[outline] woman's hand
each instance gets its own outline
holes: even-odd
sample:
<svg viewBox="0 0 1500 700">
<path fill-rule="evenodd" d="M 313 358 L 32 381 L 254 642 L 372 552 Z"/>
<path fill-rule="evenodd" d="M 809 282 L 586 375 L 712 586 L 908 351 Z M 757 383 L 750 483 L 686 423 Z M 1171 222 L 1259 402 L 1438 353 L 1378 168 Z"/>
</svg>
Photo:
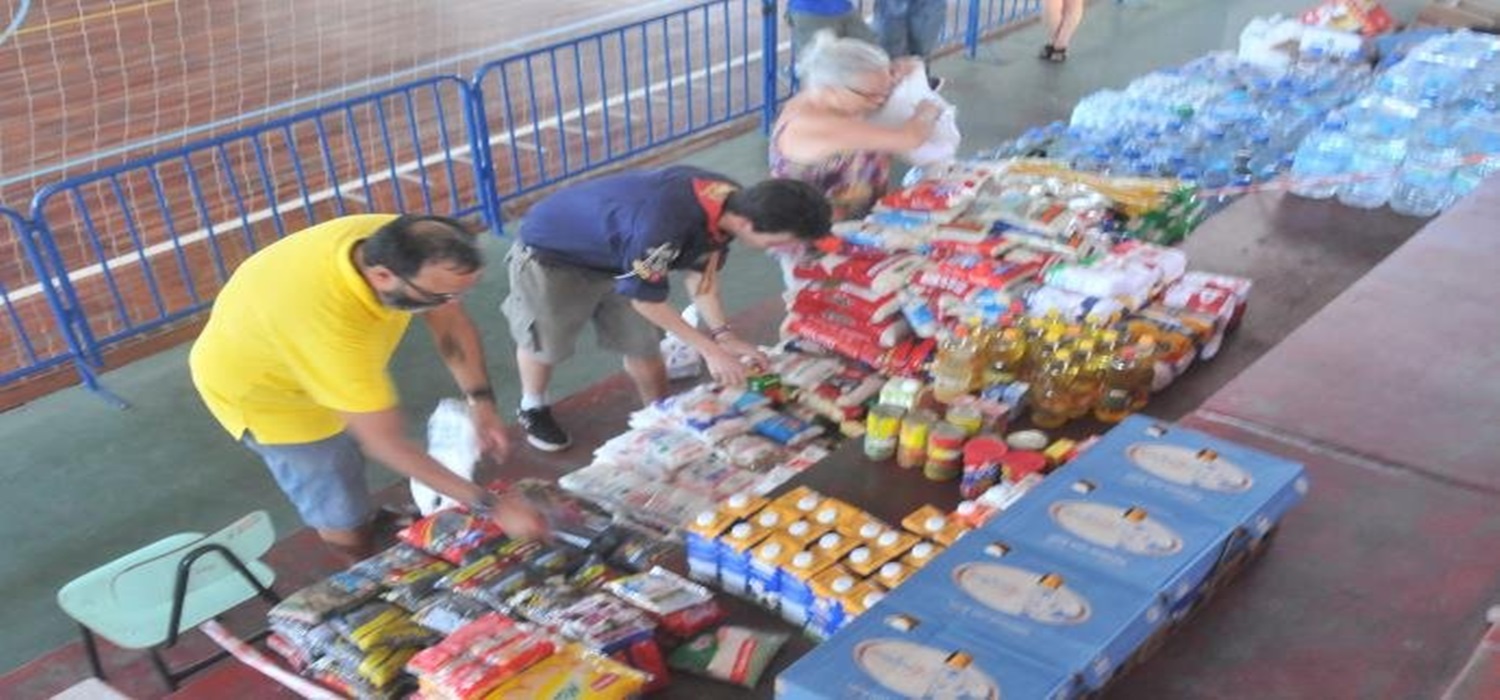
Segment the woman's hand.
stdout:
<svg viewBox="0 0 1500 700">
<path fill-rule="evenodd" d="M 896 59 L 891 62 L 890 68 L 890 72 L 893 82 L 898 83 L 923 66 L 923 60 L 914 56 L 909 56 Z"/>
<path fill-rule="evenodd" d="M 937 102 L 930 100 L 924 100 L 915 109 L 913 115 L 903 127 L 915 143 L 913 147 L 926 142 L 934 131 L 936 121 L 942 113 L 943 109 Z"/>
</svg>

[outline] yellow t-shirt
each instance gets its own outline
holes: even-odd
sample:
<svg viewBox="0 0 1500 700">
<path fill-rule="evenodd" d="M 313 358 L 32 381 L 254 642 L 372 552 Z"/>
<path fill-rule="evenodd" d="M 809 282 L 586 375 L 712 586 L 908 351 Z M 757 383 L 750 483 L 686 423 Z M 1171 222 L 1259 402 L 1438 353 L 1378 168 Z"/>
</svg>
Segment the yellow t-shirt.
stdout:
<svg viewBox="0 0 1500 700">
<path fill-rule="evenodd" d="M 396 217 L 389 215 L 359 215 L 338 218 L 295 233 L 262 249 L 243 262 L 220 292 L 204 330 L 189 353 L 193 381 L 214 417 L 238 440 L 248 428 L 262 444 L 304 443 L 328 438 L 345 428 L 338 412 L 372 412 L 397 406 L 397 392 L 386 368 L 411 319 L 411 314 L 382 306 L 350 257 L 353 246 Z"/>
</svg>

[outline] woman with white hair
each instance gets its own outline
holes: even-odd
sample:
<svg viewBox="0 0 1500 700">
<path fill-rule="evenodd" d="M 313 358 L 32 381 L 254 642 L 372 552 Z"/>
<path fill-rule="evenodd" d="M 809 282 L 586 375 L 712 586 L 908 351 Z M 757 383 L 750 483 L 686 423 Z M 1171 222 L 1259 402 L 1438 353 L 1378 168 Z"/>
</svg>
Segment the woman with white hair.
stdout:
<svg viewBox="0 0 1500 700">
<path fill-rule="evenodd" d="M 891 155 L 913 149 L 927 141 L 942 110 L 936 103 L 923 102 L 908 121 L 898 126 L 882 126 L 868 120 L 881 109 L 897 81 L 920 64 L 913 61 L 892 61 L 881 48 L 861 40 L 835 37 L 830 31 L 819 32 L 799 59 L 798 70 L 803 88 L 786 103 L 772 133 L 769 151 L 771 176 L 803 180 L 823 192 L 833 207 L 834 221 L 862 218 L 888 189 Z"/>
</svg>

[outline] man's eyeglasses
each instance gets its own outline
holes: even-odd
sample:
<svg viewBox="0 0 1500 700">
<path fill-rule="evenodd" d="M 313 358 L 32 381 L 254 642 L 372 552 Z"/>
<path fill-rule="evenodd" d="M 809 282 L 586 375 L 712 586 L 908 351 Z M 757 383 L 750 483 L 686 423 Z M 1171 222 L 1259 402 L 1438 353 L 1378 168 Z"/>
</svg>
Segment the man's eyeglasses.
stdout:
<svg viewBox="0 0 1500 700">
<path fill-rule="evenodd" d="M 444 304 L 462 297 L 464 293 L 460 292 L 441 293 L 428 290 L 420 286 L 405 276 L 396 275 L 406 286 L 422 295 L 434 305 Z"/>
</svg>

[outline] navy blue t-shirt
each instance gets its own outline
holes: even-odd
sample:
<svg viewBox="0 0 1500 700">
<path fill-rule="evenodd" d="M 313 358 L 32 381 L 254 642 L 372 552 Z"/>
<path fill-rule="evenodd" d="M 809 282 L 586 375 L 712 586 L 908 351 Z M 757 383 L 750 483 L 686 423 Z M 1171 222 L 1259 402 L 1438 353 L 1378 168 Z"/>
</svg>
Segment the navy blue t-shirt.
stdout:
<svg viewBox="0 0 1500 700">
<path fill-rule="evenodd" d="M 854 11 L 854 4 L 849 0 L 789 0 L 786 6 L 788 11 L 827 16 L 838 16 Z"/>
<path fill-rule="evenodd" d="M 738 189 L 737 183 L 722 175 L 685 165 L 655 170 L 632 171 L 596 178 L 560 190 L 534 205 L 521 224 L 519 239 L 545 261 L 608 272 L 621 276 L 615 288 L 623 296 L 650 302 L 666 301 L 669 294 L 667 270 L 703 270 L 712 251 L 725 247 L 709 238 L 710 223 L 694 182 L 719 183 Z"/>
</svg>

